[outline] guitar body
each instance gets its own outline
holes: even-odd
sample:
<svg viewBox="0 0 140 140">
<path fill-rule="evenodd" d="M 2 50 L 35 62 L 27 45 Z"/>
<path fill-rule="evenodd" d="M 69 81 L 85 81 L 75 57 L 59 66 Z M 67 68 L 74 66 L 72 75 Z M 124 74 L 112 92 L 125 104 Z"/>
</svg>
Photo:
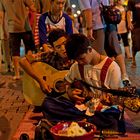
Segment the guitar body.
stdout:
<svg viewBox="0 0 140 140">
<path fill-rule="evenodd" d="M 34 70 L 38 75 L 44 79 L 43 77 L 45 77 L 45 79 L 48 85 L 52 88 L 57 92 L 59 92 L 59 90 L 57 88 L 56 84 L 58 83 L 62 83 L 64 81 L 64 77 L 67 72 L 67 70 L 61 71 L 59 71 L 49 65 L 45 63 L 40 62 L 36 62 L 32 64 L 32 66 Z M 30 104 L 37 106 L 41 106 L 41 104 L 42 104 L 45 97 L 46 97 L 45 92 L 44 94 L 40 88 L 40 86 L 36 80 L 35 80 L 25 72 L 24 71 L 23 80 L 23 94 L 25 98 L 26 101 Z M 63 91 L 65 90 L 64 88 Z"/>
</svg>

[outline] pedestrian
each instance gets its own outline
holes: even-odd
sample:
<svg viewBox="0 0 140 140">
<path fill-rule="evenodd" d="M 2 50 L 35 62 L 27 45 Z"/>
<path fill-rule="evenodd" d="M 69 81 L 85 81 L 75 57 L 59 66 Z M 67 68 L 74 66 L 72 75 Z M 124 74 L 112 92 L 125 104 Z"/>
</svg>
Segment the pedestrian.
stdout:
<svg viewBox="0 0 140 140">
<path fill-rule="evenodd" d="M 11 50 L 12 61 L 14 66 L 14 74 L 13 79 L 15 80 L 19 80 L 20 78 L 19 57 L 20 59 L 20 48 L 21 40 L 22 38 L 25 45 L 25 49 L 26 53 L 29 52 L 33 51 L 35 49 L 34 44 L 33 36 L 32 35 L 32 31 L 29 23 L 28 16 L 28 8 L 33 11 L 35 12 L 36 10 L 34 6 L 34 4 L 32 0 L 11 0 L 1 0 L 0 3 L 0 11 L 7 15 L 8 28 L 9 36 L 9 46 Z M 1 20 L 3 20 L 2 18 Z"/>
<path fill-rule="evenodd" d="M 140 29 L 140 5 L 139 7 L 140 3 L 140 0 L 128 0 L 128 5 L 127 18 L 128 28 L 131 32 L 132 36 L 132 65 L 131 65 L 134 69 L 136 66 L 136 55 L 139 50 L 140 52 L 140 35 L 139 37 Z"/>
<path fill-rule="evenodd" d="M 8 27 L 7 18 L 5 14 L 4 16 L 4 13 L 0 11 L 0 16 L 1 16 L 3 17 L 3 21 L 0 21 L 3 23 L 0 23 L 0 48 L 2 52 L 1 57 L 2 60 L 0 61 L 4 61 L 5 65 L 5 71 L 10 72 L 11 72 L 11 58 L 9 44 L 9 35 L 7 27 Z M 2 56 L 3 54 L 3 58 Z"/>
<path fill-rule="evenodd" d="M 103 23 L 100 9 L 100 4 L 99 6 L 98 0 L 79 0 L 80 7 L 83 13 L 86 23 L 86 29 L 87 37 L 91 39 L 91 41 L 92 43 L 92 40 L 96 40 L 94 47 L 95 47 L 96 51 L 100 53 L 100 54 L 104 54 L 105 53 L 104 48 L 105 33 L 104 32 L 105 24 Z"/>
<path fill-rule="evenodd" d="M 120 45 L 118 40 L 117 35 L 116 25 L 112 24 L 109 24 L 105 23 L 103 16 L 101 12 L 101 3 L 104 5 L 111 5 L 109 4 L 113 2 L 112 1 L 104 0 L 79 0 L 80 6 L 84 13 L 86 21 L 87 33 L 87 37 L 90 38 L 91 42 L 94 42 L 95 42 L 93 46 L 94 46 L 95 50 L 101 54 L 102 54 L 106 53 L 108 56 L 113 58 L 119 65 L 121 69 L 122 77 L 122 81 L 124 84 L 126 83 L 130 84 L 130 81 L 126 71 L 126 68 Z M 90 43 L 92 44 L 94 43 Z M 96 41 L 93 41 L 94 40 Z"/>
<path fill-rule="evenodd" d="M 130 59 L 130 60 L 132 59 L 130 51 L 129 41 L 128 40 L 128 36 L 129 32 L 127 26 L 127 18 L 126 20 L 127 16 L 127 10 L 126 6 L 123 5 L 123 0 L 118 0 L 116 1 L 115 2 L 115 7 L 120 10 L 121 14 L 121 18 L 122 17 L 120 22 L 121 23 L 117 24 L 117 30 L 118 34 L 120 37 L 120 42 L 122 39 L 123 47 L 124 45 L 125 57 L 126 59 Z"/>
</svg>

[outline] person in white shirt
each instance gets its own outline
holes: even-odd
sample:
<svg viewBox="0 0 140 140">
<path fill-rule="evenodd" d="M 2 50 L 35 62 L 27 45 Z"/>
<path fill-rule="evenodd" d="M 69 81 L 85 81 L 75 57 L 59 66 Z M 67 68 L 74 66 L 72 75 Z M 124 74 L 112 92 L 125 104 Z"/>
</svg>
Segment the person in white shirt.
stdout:
<svg viewBox="0 0 140 140">
<path fill-rule="evenodd" d="M 100 54 L 104 54 L 104 42 L 105 36 L 104 31 L 105 25 L 102 19 L 100 8 L 99 5 L 100 7 L 100 1 L 96 0 L 78 0 L 79 2 L 80 7 L 84 15 L 86 20 L 85 19 L 86 23 L 87 35 L 91 40 L 92 43 L 92 40 L 96 40 L 95 44 L 95 48 Z M 107 2 L 106 4 L 107 1 L 104 1 L 103 2 L 106 6 Z"/>
<path fill-rule="evenodd" d="M 125 6 L 123 4 L 123 0 L 117 0 L 115 3 L 115 7 L 120 10 L 122 19 L 121 18 L 121 22 L 118 24 L 117 25 L 117 31 L 121 38 L 124 46 L 125 54 L 126 58 L 131 59 L 132 59 L 130 51 L 130 48 L 128 40 L 128 35 L 129 31 L 128 33 L 127 23 L 126 16 L 127 18 L 126 13 L 127 15 L 127 10 Z"/>
</svg>

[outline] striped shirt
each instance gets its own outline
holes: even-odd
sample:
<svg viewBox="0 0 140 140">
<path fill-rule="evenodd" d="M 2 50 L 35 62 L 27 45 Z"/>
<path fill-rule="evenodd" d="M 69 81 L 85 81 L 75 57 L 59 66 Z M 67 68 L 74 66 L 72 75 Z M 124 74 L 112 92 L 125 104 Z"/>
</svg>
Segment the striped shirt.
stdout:
<svg viewBox="0 0 140 140">
<path fill-rule="evenodd" d="M 38 28 L 39 26 L 39 35 L 40 43 L 41 45 L 46 44 L 47 44 L 48 40 L 47 38 L 48 34 L 52 29 L 57 28 L 63 29 L 68 35 L 73 33 L 72 25 L 72 21 L 69 16 L 65 13 L 63 13 L 61 18 L 60 18 L 58 22 L 56 22 L 52 21 L 50 16 L 49 13 L 50 12 L 45 12 L 47 13 L 44 13 L 40 16 L 39 21 Z"/>
<path fill-rule="evenodd" d="M 36 24 L 34 32 L 34 36 L 35 46 L 39 45 L 40 44 L 39 37 L 39 30 L 38 25 L 39 19 L 41 14 L 40 13 L 36 13 Z"/>
</svg>

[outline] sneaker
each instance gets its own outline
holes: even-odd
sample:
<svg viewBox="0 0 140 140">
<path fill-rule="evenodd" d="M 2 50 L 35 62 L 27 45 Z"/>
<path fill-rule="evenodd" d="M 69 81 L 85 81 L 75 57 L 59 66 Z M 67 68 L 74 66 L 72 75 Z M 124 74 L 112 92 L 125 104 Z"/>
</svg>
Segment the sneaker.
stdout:
<svg viewBox="0 0 140 140">
<path fill-rule="evenodd" d="M 130 86 L 131 84 L 130 78 L 129 80 L 127 73 L 126 75 L 125 73 L 122 77 L 122 82 L 124 86 Z"/>
<path fill-rule="evenodd" d="M 130 81 L 128 80 L 122 80 L 122 82 L 125 88 L 126 87 L 127 87 L 131 85 Z"/>
</svg>

